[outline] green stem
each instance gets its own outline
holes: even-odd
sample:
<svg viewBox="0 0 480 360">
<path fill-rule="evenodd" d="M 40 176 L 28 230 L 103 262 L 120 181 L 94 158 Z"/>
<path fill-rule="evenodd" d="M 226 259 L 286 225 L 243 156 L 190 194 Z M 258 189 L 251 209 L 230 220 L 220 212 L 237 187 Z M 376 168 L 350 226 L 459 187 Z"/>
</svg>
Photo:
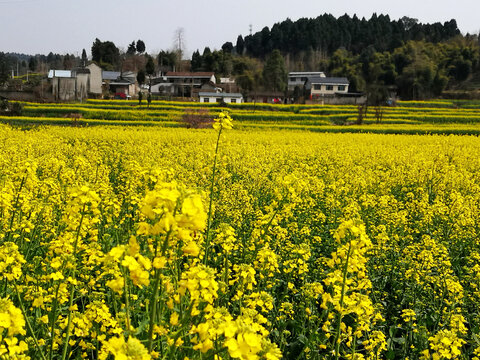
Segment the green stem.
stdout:
<svg viewBox="0 0 480 360">
<path fill-rule="evenodd" d="M 345 292 L 345 288 L 346 278 L 348 270 L 348 264 L 350 256 L 351 247 L 351 243 L 350 241 L 348 250 L 345 264 L 343 272 L 342 287 L 341 291 L 340 306 L 340 312 L 339 310 L 337 329 L 335 339 L 335 360 L 338 360 L 339 356 L 340 344 L 340 342 L 341 322 L 343 318 L 342 311 L 343 313 L 343 304 Z"/>
<path fill-rule="evenodd" d="M 22 179 L 16 198 L 14 208 L 10 221 L 8 235 L 9 237 L 12 230 L 13 224 L 17 209 L 18 209 L 20 194 L 26 181 L 27 175 L 25 175 Z"/>
<path fill-rule="evenodd" d="M 55 334 L 54 336 L 55 324 L 57 315 L 56 315 L 58 304 L 58 294 L 61 282 L 59 281 L 56 288 L 53 306 L 50 327 L 50 332 L 51 338 L 49 350 L 49 360 L 52 360 L 53 356 L 53 349 Z M 65 262 L 62 267 L 63 269 L 65 266 Z"/>
<path fill-rule="evenodd" d="M 75 289 L 75 285 L 73 283 L 70 289 L 69 299 L 68 314 L 68 318 L 66 332 L 65 342 L 62 354 L 62 360 L 65 360 L 67 355 L 69 344 L 70 330 L 72 318 L 72 311 L 73 301 Z M 74 243 L 73 250 L 73 256 L 76 256 L 78 241 L 85 213 L 86 204 L 83 204 L 79 226 L 78 226 Z M 73 280 L 75 279 L 76 267 L 74 266 L 71 276 Z M 68 276 L 67 279 L 68 281 Z"/>
<path fill-rule="evenodd" d="M 35 345 L 42 360 L 46 360 L 46 359 L 41 349 L 37 339 L 34 333 L 31 325 L 29 321 L 22 301 L 17 287 L 16 283 L 14 284 L 16 293 L 20 306 L 23 315 L 29 331 L 34 341 Z"/>
<path fill-rule="evenodd" d="M 160 269 L 156 269 L 155 274 L 155 279 L 153 292 L 151 301 L 150 305 L 151 309 L 149 324 L 148 341 L 148 347 L 150 353 L 153 346 L 153 332 L 154 322 L 156 315 L 157 303 L 158 295 L 158 291 L 160 280 Z M 169 231 L 166 236 L 161 250 L 161 256 L 164 256 L 168 246 L 168 242 L 171 231 Z M 158 251 L 155 247 L 155 253 Z"/>
<path fill-rule="evenodd" d="M 213 193 L 215 181 L 216 168 L 220 137 L 222 131 L 222 127 L 220 127 L 217 138 L 215 151 L 214 162 L 212 172 L 212 177 L 210 187 L 210 196 L 209 203 L 208 216 L 206 236 L 205 249 L 204 264 L 207 264 L 208 260 L 210 243 L 210 231 L 212 220 L 212 213 Z"/>
<path fill-rule="evenodd" d="M 125 301 L 126 319 L 127 333 L 130 333 L 130 322 L 129 297 L 129 292 L 127 278 L 126 270 L 125 269 L 124 276 L 124 281 Z"/>
</svg>

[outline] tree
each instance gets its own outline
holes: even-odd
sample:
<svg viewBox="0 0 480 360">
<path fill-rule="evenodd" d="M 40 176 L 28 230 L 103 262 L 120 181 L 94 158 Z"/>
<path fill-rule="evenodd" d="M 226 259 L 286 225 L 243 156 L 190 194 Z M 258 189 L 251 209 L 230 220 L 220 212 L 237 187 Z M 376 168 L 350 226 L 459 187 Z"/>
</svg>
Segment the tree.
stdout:
<svg viewBox="0 0 480 360">
<path fill-rule="evenodd" d="M 135 54 L 137 50 L 136 48 L 135 41 L 131 41 L 133 42 L 129 44 L 127 51 L 127 55 L 133 55 Z"/>
<path fill-rule="evenodd" d="M 84 67 L 85 67 L 88 61 L 88 59 L 87 54 L 85 49 L 83 49 L 82 52 L 81 59 L 83 68 Z"/>
<path fill-rule="evenodd" d="M 203 59 L 198 50 L 197 49 L 194 53 L 193 51 L 191 62 L 191 70 L 194 71 L 198 71 L 202 69 L 202 65 Z"/>
<path fill-rule="evenodd" d="M 233 44 L 231 42 L 227 42 L 222 45 L 222 51 L 225 53 L 231 53 L 233 50 Z"/>
<path fill-rule="evenodd" d="M 0 85 L 2 85 L 7 82 L 10 76 L 10 67 L 12 63 L 12 59 L 8 56 L 2 52 L 0 52 Z"/>
<path fill-rule="evenodd" d="M 75 57 L 72 53 L 72 55 L 66 54 L 63 58 L 63 68 L 67 70 L 68 69 L 72 69 L 75 65 Z"/>
<path fill-rule="evenodd" d="M 400 21 L 406 31 L 408 31 L 418 24 L 418 19 L 414 18 L 410 18 L 410 17 L 405 16 L 401 18 Z"/>
<path fill-rule="evenodd" d="M 185 47 L 185 32 L 184 28 L 180 27 L 181 28 L 177 28 L 174 34 L 174 51 L 177 57 L 176 62 L 177 65 L 180 65 L 183 58 Z"/>
<path fill-rule="evenodd" d="M 284 59 L 279 50 L 274 50 L 266 62 L 263 71 L 263 77 L 266 87 L 271 89 L 274 91 L 283 91 L 286 89 L 287 81 L 287 73 Z"/>
<path fill-rule="evenodd" d="M 136 45 L 136 51 L 141 54 L 145 52 L 146 49 L 145 44 L 142 40 L 137 40 Z"/>
<path fill-rule="evenodd" d="M 174 52 L 161 50 L 158 55 L 157 60 L 159 68 L 162 71 L 166 71 L 173 70 L 176 64 L 176 55 Z"/>
<path fill-rule="evenodd" d="M 235 47 L 237 55 L 243 55 L 245 47 L 245 43 L 243 38 L 242 35 L 239 35 L 237 38 L 236 47 Z"/>
<path fill-rule="evenodd" d="M 150 86 L 149 92 L 151 89 L 151 81 L 152 77 L 155 73 L 155 65 L 152 57 L 148 55 L 147 56 L 147 62 L 145 66 L 145 71 L 146 73 L 149 77 L 149 88 Z"/>
<path fill-rule="evenodd" d="M 145 69 L 147 75 L 152 76 L 155 74 L 155 65 L 152 57 L 148 55 L 147 56 L 147 60 L 146 64 Z"/>
<path fill-rule="evenodd" d="M 139 85 L 141 85 L 145 83 L 146 75 L 145 71 L 143 69 L 139 71 L 138 70 L 137 77 L 137 83 L 138 81 Z"/>
<path fill-rule="evenodd" d="M 109 41 L 102 42 L 97 38 L 93 44 L 91 50 L 92 56 L 92 60 L 98 63 L 102 66 L 111 67 L 115 67 L 119 64 L 120 60 L 120 53 L 118 49 L 113 42 Z"/>
<path fill-rule="evenodd" d="M 32 56 L 32 57 L 29 58 L 28 66 L 29 70 L 33 72 L 34 71 L 35 71 L 37 66 L 37 62 L 36 58 Z"/>
</svg>

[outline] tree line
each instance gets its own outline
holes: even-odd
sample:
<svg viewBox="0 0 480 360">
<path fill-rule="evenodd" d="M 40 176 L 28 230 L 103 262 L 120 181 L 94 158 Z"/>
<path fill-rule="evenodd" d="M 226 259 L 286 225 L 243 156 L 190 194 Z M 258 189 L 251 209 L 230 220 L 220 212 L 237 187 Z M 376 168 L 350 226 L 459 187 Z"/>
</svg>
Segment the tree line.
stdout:
<svg viewBox="0 0 480 360">
<path fill-rule="evenodd" d="M 212 71 L 218 76 L 234 77 L 241 91 L 245 93 L 261 90 L 269 90 L 286 92 L 288 71 L 323 71 L 329 76 L 347 77 L 350 82 L 350 91 L 381 95 L 392 88 L 404 99 L 420 99 L 438 96 L 446 89 L 460 88 L 473 78 L 480 77 L 480 56 L 479 35 L 460 34 L 455 19 L 443 23 L 423 24 L 412 18 L 406 17 L 393 21 L 386 15 L 374 15 L 368 20 L 346 15 L 336 18 L 326 13 L 316 18 L 293 21 L 289 19 L 245 37 L 239 35 L 235 44 L 231 42 L 224 43 L 221 49 L 215 50 L 205 47 L 203 51 L 196 50 L 189 61 L 182 58 L 184 50 L 181 41 L 176 41 L 179 45 L 170 50 L 163 50 L 156 54 L 149 54 L 142 40 L 132 41 L 124 52 L 112 42 L 95 39 L 91 47 L 91 59 L 106 70 L 133 71 L 139 73 L 137 78 L 140 83 L 145 82 L 147 77 L 151 80 L 155 73 L 171 71 Z M 21 68 L 33 70 L 43 69 L 68 69 L 86 65 L 87 54 L 84 48 L 81 56 L 52 54 L 33 56 L 22 61 Z M 18 62 L 18 57 L 0 53 L 0 83 L 4 82 Z M 183 38 L 183 28 L 178 31 L 179 40 Z M 297 89 L 297 94 L 302 93 L 301 89 Z"/>
<path fill-rule="evenodd" d="M 391 20 L 389 16 L 373 14 L 369 21 L 364 18 L 360 19 L 355 15 L 351 17 L 346 14 L 337 18 L 329 14 L 325 14 L 314 18 L 302 18 L 294 22 L 289 19 L 273 25 L 271 29 L 265 27 L 260 31 L 243 38 L 240 34 L 237 39 L 236 46 L 237 53 L 245 53 L 250 56 L 263 58 L 276 49 L 284 53 L 295 55 L 305 51 L 319 51 L 328 56 L 333 54 L 337 49 L 342 48 L 355 54 L 359 54 L 365 47 L 372 46 L 379 52 L 390 51 L 411 40 L 436 43 L 447 40 L 461 34 L 454 19 L 444 23 L 425 24 L 419 23 L 417 19 L 406 17 L 396 20 Z"/>
</svg>

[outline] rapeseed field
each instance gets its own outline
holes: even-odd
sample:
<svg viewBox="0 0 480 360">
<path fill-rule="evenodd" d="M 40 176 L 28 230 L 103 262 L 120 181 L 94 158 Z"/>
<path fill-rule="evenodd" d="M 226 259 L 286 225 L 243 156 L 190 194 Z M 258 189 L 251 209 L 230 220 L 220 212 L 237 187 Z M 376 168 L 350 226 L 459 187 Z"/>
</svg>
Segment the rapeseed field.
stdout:
<svg viewBox="0 0 480 360">
<path fill-rule="evenodd" d="M 0 359 L 136 359 L 232 359 L 251 360 L 310 359 L 478 359 L 480 352 L 480 170 L 480 143 L 475 136 L 348 134 L 320 133 L 270 128 L 239 130 L 229 116 L 221 113 L 211 129 L 106 126 L 17 128 L 0 124 L 0 337 Z"/>
</svg>

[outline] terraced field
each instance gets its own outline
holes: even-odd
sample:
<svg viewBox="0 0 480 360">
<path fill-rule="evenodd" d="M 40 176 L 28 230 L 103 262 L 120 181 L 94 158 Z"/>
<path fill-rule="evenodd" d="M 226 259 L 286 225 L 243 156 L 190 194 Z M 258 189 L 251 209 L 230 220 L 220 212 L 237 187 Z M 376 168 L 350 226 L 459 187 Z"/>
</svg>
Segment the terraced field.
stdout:
<svg viewBox="0 0 480 360">
<path fill-rule="evenodd" d="M 204 104 L 188 102 L 166 102 L 154 101 L 149 107 L 145 104 L 139 107 L 138 102 L 121 100 L 115 101 L 90 100 L 81 104 L 51 104 L 25 103 L 23 117 L 0 117 L 0 121 L 18 124 L 48 124 L 69 125 L 73 123 L 77 125 L 122 125 L 167 126 L 171 127 L 180 126 L 179 122 L 186 111 L 190 109 L 206 109 L 212 117 L 220 111 L 227 110 L 236 121 L 238 128 L 269 128 L 307 130 L 325 132 L 409 133 L 480 134 L 480 101 L 460 101 L 400 102 L 394 107 L 382 107 L 380 118 L 375 108 L 369 107 L 363 118 L 362 126 L 356 125 L 359 111 L 358 106 L 305 105 L 232 104 L 226 109 L 222 109 L 216 104 Z M 80 114 L 82 118 L 72 122 L 72 114 Z"/>
</svg>

